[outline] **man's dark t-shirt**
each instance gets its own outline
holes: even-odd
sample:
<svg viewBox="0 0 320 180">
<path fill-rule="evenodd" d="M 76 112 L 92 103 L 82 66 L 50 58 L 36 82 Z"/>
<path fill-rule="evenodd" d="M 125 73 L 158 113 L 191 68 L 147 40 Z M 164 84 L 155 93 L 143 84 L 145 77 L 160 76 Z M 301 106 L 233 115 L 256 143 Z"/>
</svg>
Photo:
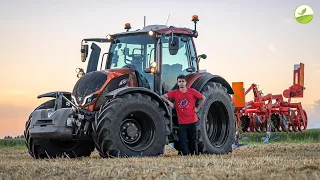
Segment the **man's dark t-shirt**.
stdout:
<svg viewBox="0 0 320 180">
<path fill-rule="evenodd" d="M 175 103 L 178 119 L 178 123 L 181 124 L 190 124 L 196 122 L 197 122 L 198 119 L 196 114 L 194 110 L 195 108 L 195 103 L 197 98 L 200 99 L 202 98 L 202 94 L 192 88 L 188 88 L 186 92 L 184 93 L 179 90 L 173 90 L 167 93 L 168 99 L 173 99 Z"/>
</svg>

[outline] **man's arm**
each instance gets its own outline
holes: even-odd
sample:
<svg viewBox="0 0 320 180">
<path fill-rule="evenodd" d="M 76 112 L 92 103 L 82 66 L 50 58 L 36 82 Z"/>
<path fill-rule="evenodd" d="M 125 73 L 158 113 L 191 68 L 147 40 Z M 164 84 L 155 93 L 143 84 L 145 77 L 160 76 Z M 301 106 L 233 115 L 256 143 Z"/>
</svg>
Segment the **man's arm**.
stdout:
<svg viewBox="0 0 320 180">
<path fill-rule="evenodd" d="M 164 101 L 168 102 L 169 100 L 167 94 L 163 94 L 165 95 L 161 95 L 161 97 Z"/>
<path fill-rule="evenodd" d="M 196 90 L 194 89 L 192 89 L 193 93 L 196 98 L 201 100 L 198 106 L 198 107 L 195 108 L 195 112 L 198 112 L 201 107 L 204 103 L 206 99 L 206 97 L 202 94 Z"/>
<path fill-rule="evenodd" d="M 204 103 L 206 99 L 207 98 L 203 95 L 202 95 L 200 103 L 199 104 L 197 108 L 196 106 L 196 112 L 198 112 L 201 107 Z"/>
<path fill-rule="evenodd" d="M 170 101 L 167 94 L 163 94 L 165 95 L 161 95 L 161 98 L 168 103 L 171 108 L 174 108 L 174 104 Z"/>
</svg>

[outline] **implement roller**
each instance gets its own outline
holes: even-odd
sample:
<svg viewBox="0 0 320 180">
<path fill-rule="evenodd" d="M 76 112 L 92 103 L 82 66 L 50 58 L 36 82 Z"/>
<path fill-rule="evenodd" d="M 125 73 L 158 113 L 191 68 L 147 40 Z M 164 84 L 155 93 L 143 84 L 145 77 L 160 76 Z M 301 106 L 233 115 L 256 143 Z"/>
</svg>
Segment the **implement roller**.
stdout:
<svg viewBox="0 0 320 180">
<path fill-rule="evenodd" d="M 271 132 L 293 132 L 306 131 L 308 122 L 306 111 L 302 107 L 301 102 L 295 103 L 291 102 L 291 98 L 302 98 L 305 89 L 304 84 L 304 63 L 294 65 L 293 78 L 293 85 L 288 88 L 289 89 L 284 90 L 282 95 L 280 94 L 274 95 L 269 93 L 265 95 L 258 89 L 258 85 L 253 83 L 246 91 L 244 88 L 244 82 L 233 82 L 232 87 L 234 91 L 233 100 L 235 107 L 235 115 L 237 119 L 236 124 L 238 130 L 242 131 L 242 133 L 249 132 L 266 132 L 271 130 Z M 255 99 L 246 102 L 244 97 L 252 90 Z M 284 98 L 288 98 L 286 102 Z"/>
</svg>

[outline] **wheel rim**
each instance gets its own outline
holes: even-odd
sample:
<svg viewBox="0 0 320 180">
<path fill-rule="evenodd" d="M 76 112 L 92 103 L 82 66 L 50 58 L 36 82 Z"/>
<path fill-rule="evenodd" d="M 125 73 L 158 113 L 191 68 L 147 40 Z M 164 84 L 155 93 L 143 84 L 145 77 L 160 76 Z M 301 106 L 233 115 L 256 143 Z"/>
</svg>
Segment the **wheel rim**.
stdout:
<svg viewBox="0 0 320 180">
<path fill-rule="evenodd" d="M 120 127 L 121 133 L 121 137 L 125 143 L 129 144 L 133 144 L 137 142 L 141 136 L 141 128 L 139 122 L 134 119 L 126 119 L 121 123 Z"/>
<path fill-rule="evenodd" d="M 152 143 L 154 139 L 155 125 L 153 120 L 149 115 L 144 112 L 140 111 L 135 111 L 126 116 L 126 117 L 121 123 L 119 128 L 120 138 L 123 144 L 130 149 L 134 151 L 142 151 L 148 148 Z"/>
<path fill-rule="evenodd" d="M 223 103 L 219 101 L 214 101 L 210 106 L 209 111 L 207 117 L 206 124 L 207 135 L 212 145 L 216 147 L 220 147 L 226 142 L 228 135 L 227 131 L 229 124 L 229 118 L 227 110 Z"/>
</svg>

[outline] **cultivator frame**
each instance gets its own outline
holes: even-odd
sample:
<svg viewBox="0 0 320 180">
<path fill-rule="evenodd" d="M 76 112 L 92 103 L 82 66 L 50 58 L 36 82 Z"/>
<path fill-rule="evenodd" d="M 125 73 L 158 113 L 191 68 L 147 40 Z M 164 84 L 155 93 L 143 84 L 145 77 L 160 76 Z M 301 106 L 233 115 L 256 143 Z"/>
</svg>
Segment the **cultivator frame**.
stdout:
<svg viewBox="0 0 320 180">
<path fill-rule="evenodd" d="M 293 79 L 293 85 L 283 91 L 283 95 L 279 94 L 274 95 L 270 93 L 265 95 L 258 89 L 258 85 L 254 83 L 245 91 L 243 82 L 233 82 L 232 87 L 235 93 L 233 96 L 233 100 L 235 107 L 235 114 L 237 119 L 236 124 L 237 129 L 243 133 L 248 132 L 291 132 L 306 131 L 308 122 L 306 111 L 303 108 L 301 102 L 295 103 L 291 102 L 292 98 L 302 98 L 305 89 L 304 84 L 304 63 L 294 64 Z M 246 102 L 244 97 L 252 90 L 255 99 L 247 102 Z M 284 98 L 288 98 L 286 102 Z"/>
</svg>

